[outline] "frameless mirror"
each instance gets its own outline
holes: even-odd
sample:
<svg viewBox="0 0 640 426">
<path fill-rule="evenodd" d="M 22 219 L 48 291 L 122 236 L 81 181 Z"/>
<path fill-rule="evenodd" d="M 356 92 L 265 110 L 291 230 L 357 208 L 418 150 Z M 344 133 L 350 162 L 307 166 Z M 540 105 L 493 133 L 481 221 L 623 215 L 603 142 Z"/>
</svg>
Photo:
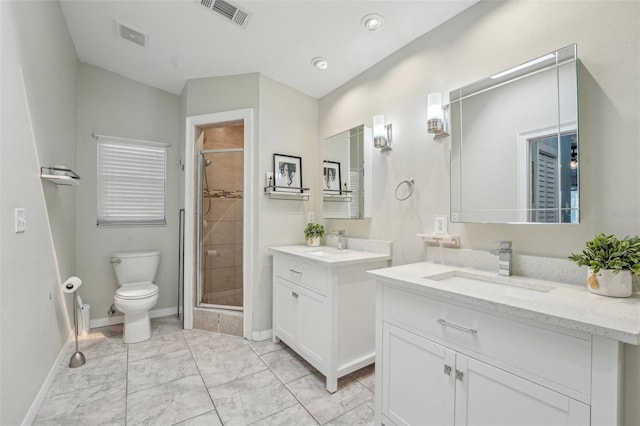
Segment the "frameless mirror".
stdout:
<svg viewBox="0 0 640 426">
<path fill-rule="evenodd" d="M 372 203 L 370 194 L 372 182 L 372 129 L 361 125 L 335 135 L 324 140 L 324 159 L 322 167 L 323 197 L 323 217 L 333 219 L 360 219 L 371 217 Z"/>
<path fill-rule="evenodd" d="M 577 72 L 577 45 L 572 45 L 450 92 L 449 112 L 451 124 L 451 222 L 532 223 L 579 223 L 579 174 Z"/>
</svg>

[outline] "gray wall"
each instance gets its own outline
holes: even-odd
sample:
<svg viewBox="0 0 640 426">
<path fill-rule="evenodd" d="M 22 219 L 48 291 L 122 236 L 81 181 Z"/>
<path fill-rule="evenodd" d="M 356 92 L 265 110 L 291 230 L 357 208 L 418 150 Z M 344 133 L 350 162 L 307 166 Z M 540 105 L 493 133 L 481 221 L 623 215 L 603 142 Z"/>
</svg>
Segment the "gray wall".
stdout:
<svg viewBox="0 0 640 426">
<path fill-rule="evenodd" d="M 77 57 L 58 2 L 4 2 L 0 4 L 1 26 L 1 97 L 0 190 L 1 240 L 0 275 L 1 346 L 0 377 L 0 425 L 18 424 L 23 420 L 46 378 L 69 334 L 70 297 L 62 293 L 60 283 L 75 273 L 75 214 L 76 188 L 56 186 L 40 178 L 40 165 L 64 164 L 75 169 L 76 77 Z M 26 208 L 26 233 L 14 234 L 13 215 L 16 207 Z"/>
<path fill-rule="evenodd" d="M 79 292 L 85 302 L 91 304 L 91 319 L 106 319 L 117 287 L 114 270 L 109 261 L 115 251 L 157 249 L 162 253 L 156 281 L 159 288 L 159 299 L 154 309 L 177 307 L 178 265 L 178 223 L 180 170 L 178 164 L 180 144 L 180 97 L 81 62 L 78 71 L 77 169 L 82 178 L 82 184 L 77 190 L 77 216 L 76 227 L 77 273 L 85 281 Z M 97 145 L 93 133 L 121 137 L 169 143 L 167 163 L 167 226 L 148 227 L 96 227 L 97 196 L 96 187 L 96 153 Z"/>
<path fill-rule="evenodd" d="M 445 96 L 451 90 L 572 43 L 577 43 L 581 66 L 579 79 L 581 200 L 582 224 L 549 226 L 465 224 L 451 224 L 448 232 L 460 235 L 464 248 L 489 249 L 497 239 L 513 239 L 515 252 L 524 254 L 566 257 L 570 252 L 578 250 L 598 232 L 616 233 L 621 236 L 640 233 L 640 194 L 638 158 L 640 83 L 637 77 L 640 69 L 638 24 L 640 2 L 589 2 L 558 1 L 550 2 L 516 1 L 512 2 L 480 2 L 392 55 L 335 91 L 320 99 L 320 137 L 324 138 L 362 122 L 369 123 L 374 114 L 383 113 L 394 129 L 394 150 L 388 153 L 374 152 L 374 212 L 372 221 L 349 221 L 341 224 L 353 235 L 394 240 L 394 264 L 405 264 L 423 259 L 424 247 L 414 234 L 433 231 L 433 215 L 449 212 L 448 139 L 435 141 L 426 132 L 426 95 L 431 92 L 442 92 Z M 394 188 L 402 179 L 415 178 L 416 191 L 410 200 L 399 202 L 394 199 Z"/>
<path fill-rule="evenodd" d="M 273 153 L 297 156 L 302 157 L 302 182 L 304 187 L 310 188 L 310 201 L 295 201 L 270 199 L 261 193 L 258 204 L 259 216 L 259 234 L 256 270 L 254 277 L 254 331 L 271 330 L 272 318 L 272 256 L 268 251 L 268 247 L 289 244 L 305 244 L 303 230 L 307 220 L 307 213 L 311 211 L 315 213 L 315 221 L 321 223 L 322 181 L 322 161 L 319 151 L 317 128 L 318 112 L 318 101 L 313 98 L 267 77 L 260 75 L 260 101 L 258 178 L 260 186 L 264 186 L 265 173 L 273 171 Z"/>
</svg>

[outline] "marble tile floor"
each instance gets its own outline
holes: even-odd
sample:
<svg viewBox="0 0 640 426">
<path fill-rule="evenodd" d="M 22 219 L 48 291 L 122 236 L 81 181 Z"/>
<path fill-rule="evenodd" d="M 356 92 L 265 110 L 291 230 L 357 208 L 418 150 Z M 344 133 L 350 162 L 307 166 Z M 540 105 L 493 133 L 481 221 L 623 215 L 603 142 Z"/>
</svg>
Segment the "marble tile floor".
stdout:
<svg viewBox="0 0 640 426">
<path fill-rule="evenodd" d="M 325 388 L 325 378 L 284 344 L 275 344 L 271 341 L 249 342 L 241 338 L 202 330 L 181 330 L 175 317 L 152 319 L 152 339 L 136 344 L 122 344 L 122 325 L 95 329 L 80 341 L 80 348 L 88 362 L 80 368 L 70 369 L 67 365 L 74 348 L 63 359 L 49 391 L 34 421 L 34 425 L 187 425 L 191 426 L 220 425 L 345 425 L 371 425 L 374 417 L 374 366 L 362 369 L 340 379 L 338 392 L 330 395 Z"/>
</svg>

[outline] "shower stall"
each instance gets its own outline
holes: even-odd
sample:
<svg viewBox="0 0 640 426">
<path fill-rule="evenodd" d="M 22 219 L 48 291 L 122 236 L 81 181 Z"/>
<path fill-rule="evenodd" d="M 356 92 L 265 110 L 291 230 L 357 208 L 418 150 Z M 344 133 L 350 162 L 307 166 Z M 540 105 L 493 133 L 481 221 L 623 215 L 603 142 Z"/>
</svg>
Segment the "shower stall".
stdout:
<svg viewBox="0 0 640 426">
<path fill-rule="evenodd" d="M 239 311 L 243 311 L 243 227 L 244 213 L 243 209 L 244 167 L 244 124 L 225 123 L 225 125 L 204 129 L 197 143 L 197 210 L 196 276 L 197 290 L 197 307 L 203 307 Z"/>
</svg>

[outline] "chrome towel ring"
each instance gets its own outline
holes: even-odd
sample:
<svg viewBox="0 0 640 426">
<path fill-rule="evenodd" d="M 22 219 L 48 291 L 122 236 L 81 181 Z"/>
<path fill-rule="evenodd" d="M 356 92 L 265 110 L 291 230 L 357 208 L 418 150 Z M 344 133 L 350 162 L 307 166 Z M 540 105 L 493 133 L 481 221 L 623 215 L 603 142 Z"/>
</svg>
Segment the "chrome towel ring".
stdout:
<svg viewBox="0 0 640 426">
<path fill-rule="evenodd" d="M 396 200 L 403 201 L 407 199 L 413 194 L 414 188 L 414 180 L 415 179 L 411 178 L 410 179 L 404 180 L 399 183 L 396 188 L 395 193 Z M 407 185 L 406 193 L 404 195 L 400 189 L 404 186 L 402 185 Z"/>
</svg>

